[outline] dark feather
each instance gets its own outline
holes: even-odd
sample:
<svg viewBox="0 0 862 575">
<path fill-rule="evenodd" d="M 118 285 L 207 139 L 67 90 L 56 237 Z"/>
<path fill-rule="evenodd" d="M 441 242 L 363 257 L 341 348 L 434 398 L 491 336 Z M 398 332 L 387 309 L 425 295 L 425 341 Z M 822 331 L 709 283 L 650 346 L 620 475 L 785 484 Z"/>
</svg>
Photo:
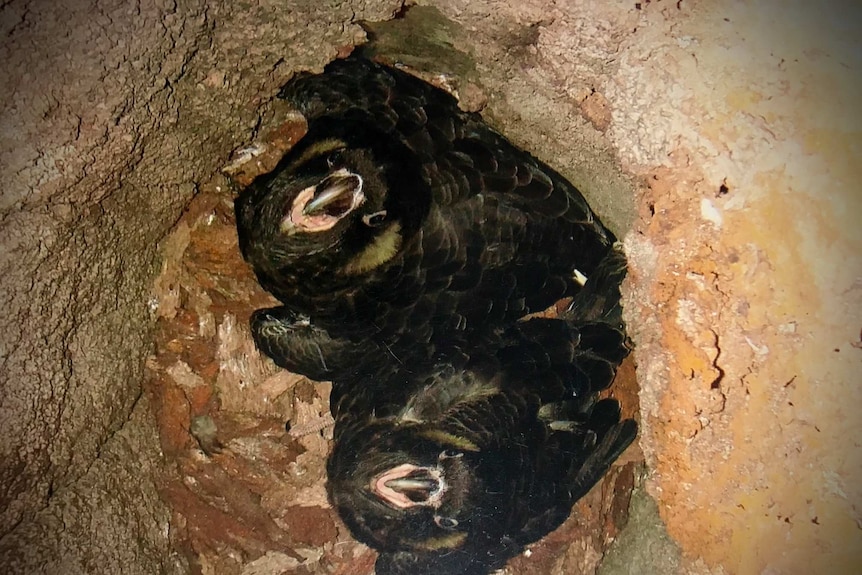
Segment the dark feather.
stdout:
<svg viewBox="0 0 862 575">
<path fill-rule="evenodd" d="M 618 402 L 597 395 L 611 384 L 619 364 L 629 351 L 619 306 L 619 284 L 625 273 L 625 259 L 578 190 L 553 170 L 507 141 L 475 116 L 461 111 L 451 96 L 406 73 L 354 57 L 331 63 L 322 75 L 299 74 L 280 93 L 308 118 L 309 132 L 271 174 L 260 177 L 235 201 L 240 247 L 262 285 L 285 304 L 253 314 L 252 329 L 257 346 L 284 368 L 334 382 L 330 402 L 335 420 L 335 444 L 327 464 L 329 499 L 355 537 L 379 551 L 377 574 L 486 574 L 556 527 L 637 435 L 635 421 L 621 421 Z M 522 319 L 568 295 L 574 302 L 561 319 Z M 589 279 L 583 287 L 575 280 L 575 268 Z"/>
<path fill-rule="evenodd" d="M 531 319 L 485 335 L 480 345 L 456 339 L 430 356 L 376 372 L 373 376 L 334 382 L 331 402 L 336 420 L 335 445 L 328 462 L 328 491 L 331 501 L 356 538 L 378 550 L 377 575 L 437 574 L 441 573 L 483 575 L 498 568 L 528 545 L 558 527 L 568 517 L 575 502 L 591 489 L 638 434 L 634 420 L 621 420 L 619 404 L 613 399 L 598 399 L 598 392 L 607 388 L 615 378 L 616 368 L 629 351 L 622 320 L 615 316 L 619 307 L 619 285 L 625 274 L 625 257 L 616 250 L 604 260 L 562 319 Z M 378 479 L 407 465 L 431 474 L 445 488 L 434 504 L 393 505 Z"/>
<path fill-rule="evenodd" d="M 307 316 L 317 328 L 357 342 L 371 339 L 398 354 L 408 345 L 436 345 L 453 336 L 470 337 L 550 306 L 558 298 L 577 294 L 581 289 L 572 276 L 575 267 L 588 277 L 615 240 L 589 209 L 580 192 L 551 168 L 516 147 L 485 124 L 478 115 L 461 112 L 452 96 L 402 71 L 353 57 L 331 63 L 321 75 L 300 74 L 285 86 L 280 94 L 308 118 L 309 132 L 271 173 L 260 177 L 235 201 L 240 246 L 263 286 L 295 313 Z M 364 199 L 330 227 L 306 231 L 300 226 L 284 231 L 284 222 L 298 194 L 337 169 L 361 176 Z M 382 211 L 384 226 L 368 228 L 363 219 Z M 406 324 L 423 336 L 403 337 Z"/>
<path fill-rule="evenodd" d="M 601 322 L 576 324 L 562 320 L 534 319 L 510 328 L 480 347 L 443 351 L 444 360 L 392 371 L 388 381 L 366 379 L 360 384 L 335 382 L 332 400 L 336 419 L 335 446 L 328 463 L 328 488 L 333 504 L 356 538 L 382 552 L 377 573 L 432 573 L 445 566 L 445 573 L 487 573 L 560 525 L 569 515 L 573 504 L 593 486 L 636 435 L 638 426 L 631 420 L 621 421 L 616 400 L 596 400 L 596 391 L 607 387 L 615 375 L 616 357 L 625 354 L 624 338 L 615 327 Z M 440 470 L 448 486 L 437 507 L 394 508 L 369 489 L 386 470 L 407 464 Z M 615 341 L 621 349 L 609 349 L 602 368 L 581 369 L 586 357 L 599 364 L 604 350 L 582 348 L 582 332 L 617 332 L 617 337 L 603 337 L 602 341 Z M 439 515 L 451 519 L 458 527 L 447 530 L 439 527 Z"/>
</svg>

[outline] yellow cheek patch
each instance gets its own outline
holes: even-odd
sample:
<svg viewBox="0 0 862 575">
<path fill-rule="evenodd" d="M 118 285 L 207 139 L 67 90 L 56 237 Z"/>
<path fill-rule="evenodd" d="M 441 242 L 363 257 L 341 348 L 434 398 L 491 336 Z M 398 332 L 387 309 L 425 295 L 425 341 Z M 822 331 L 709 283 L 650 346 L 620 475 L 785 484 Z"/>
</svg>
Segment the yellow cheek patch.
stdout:
<svg viewBox="0 0 862 575">
<path fill-rule="evenodd" d="M 476 452 L 480 451 L 480 447 L 470 440 L 447 432 L 439 429 L 428 429 L 419 433 L 420 437 L 437 442 L 445 446 L 457 449 L 455 450 Z"/>
<path fill-rule="evenodd" d="M 290 163 L 286 170 L 291 172 L 296 170 L 304 164 L 313 159 L 331 152 L 335 150 L 347 148 L 347 143 L 342 140 L 332 138 L 322 140 L 313 144 L 307 149 L 297 158 Z"/>
<path fill-rule="evenodd" d="M 401 246 L 402 240 L 400 223 L 394 221 L 364 249 L 351 260 L 344 268 L 344 272 L 349 275 L 360 274 L 372 270 L 389 261 L 396 255 Z"/>
<path fill-rule="evenodd" d="M 467 537 L 467 533 L 461 532 L 456 532 L 440 537 L 433 537 L 422 541 L 418 543 L 421 548 L 428 551 L 436 551 L 446 549 L 451 549 L 459 547 L 463 544 Z"/>
</svg>

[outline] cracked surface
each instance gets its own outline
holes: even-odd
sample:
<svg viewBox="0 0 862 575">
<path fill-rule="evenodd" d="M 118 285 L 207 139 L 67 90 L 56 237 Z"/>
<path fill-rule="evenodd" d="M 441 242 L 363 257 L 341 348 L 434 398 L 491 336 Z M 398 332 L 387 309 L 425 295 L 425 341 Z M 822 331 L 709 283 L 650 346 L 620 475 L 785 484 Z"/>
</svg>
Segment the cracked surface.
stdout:
<svg viewBox="0 0 862 575">
<path fill-rule="evenodd" d="M 862 173 L 848 161 L 860 133 L 859 117 L 839 104 L 847 98 L 862 96 L 862 85 L 840 69 L 860 60 L 847 50 L 848 30 L 828 13 L 819 13 L 804 3 L 748 5 L 740 1 L 719 6 L 684 2 L 680 11 L 672 5 L 645 4 L 636 32 L 625 44 L 607 94 L 615 105 L 609 134 L 632 169 L 644 174 L 646 185 L 638 200 L 641 218 L 625 242 L 633 264 L 626 307 L 636 340 L 645 428 L 642 443 L 653 474 L 647 483 L 671 535 L 682 545 L 692 571 L 739 573 L 852 572 L 862 565 L 860 423 L 850 407 L 862 400 L 857 382 L 862 356 L 855 347 L 862 322 L 859 292 L 862 233 L 854 222 L 862 211 L 857 184 Z"/>
<path fill-rule="evenodd" d="M 561 131 L 580 120 L 569 115 L 571 103 L 610 142 L 626 170 L 643 178 L 632 231 L 624 242 L 632 264 L 625 311 L 635 340 L 645 428 L 641 440 L 651 471 L 647 485 L 672 536 L 683 548 L 680 573 L 850 572 L 862 565 L 862 460 L 860 420 L 850 406 L 860 405 L 860 353 L 862 253 L 860 167 L 854 159 L 862 131 L 856 103 L 862 96 L 859 53 L 853 30 L 862 17 L 858 8 L 824 9 L 805 2 L 638 2 L 610 4 L 526 1 L 510 7 L 452 0 L 434 4 L 474 36 L 530 40 L 526 42 L 477 42 L 477 70 L 492 77 L 500 70 L 482 62 L 517 66 L 496 86 L 503 95 L 489 98 L 490 114 L 504 125 L 522 122 L 517 111 L 530 110 L 530 130 L 522 137 L 540 156 L 548 142 L 564 141 Z M 561 164 L 575 163 L 573 180 L 612 190 L 597 161 L 555 150 Z M 569 99 L 547 98 L 551 87 Z M 580 178 L 578 165 L 595 172 Z M 610 193 L 609 206 L 623 196 Z M 661 572 L 645 565 L 638 572 Z"/>
</svg>

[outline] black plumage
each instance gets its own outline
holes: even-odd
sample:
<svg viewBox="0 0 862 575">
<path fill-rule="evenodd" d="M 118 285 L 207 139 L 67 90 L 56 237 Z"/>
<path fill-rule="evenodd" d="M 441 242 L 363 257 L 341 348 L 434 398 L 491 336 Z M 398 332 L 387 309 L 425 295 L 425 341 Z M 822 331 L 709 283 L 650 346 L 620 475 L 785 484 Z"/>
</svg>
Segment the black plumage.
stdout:
<svg viewBox="0 0 862 575">
<path fill-rule="evenodd" d="M 281 365 L 308 375 L 320 366 L 299 363 L 304 351 L 290 349 L 300 331 L 294 330 L 286 341 L 262 341 L 287 332 L 272 329 L 268 317 L 294 316 L 320 332 L 348 339 L 372 353 L 393 353 L 404 361 L 416 354 L 428 354 L 452 337 L 470 337 L 542 309 L 580 290 L 574 269 L 588 277 L 615 240 L 589 208 L 580 192 L 552 169 L 516 147 L 485 124 L 478 115 L 461 112 L 452 96 L 402 71 L 354 57 L 332 62 L 321 75 L 298 74 L 280 93 L 308 118 L 309 131 L 272 172 L 258 178 L 235 202 L 241 251 L 263 286 L 285 304 L 285 308 L 256 316 L 255 335 L 262 348 L 281 351 L 272 357 Z M 334 379 L 341 375 L 328 368 L 321 375 Z"/>
<path fill-rule="evenodd" d="M 435 362 L 368 373 L 361 382 L 335 382 L 331 402 L 336 421 L 335 444 L 327 465 L 329 498 L 356 538 L 378 550 L 377 575 L 487 574 L 566 520 L 574 503 L 588 491 L 636 436 L 637 426 L 633 420 L 620 420 L 619 405 L 614 399 L 598 399 L 598 393 L 611 385 L 617 367 L 628 352 L 625 333 L 619 320 L 618 285 L 626 262 L 615 251 L 585 287 L 563 319 L 530 319 L 486 336 L 482 345 L 452 346 Z"/>
<path fill-rule="evenodd" d="M 321 75 L 298 75 L 280 94 L 307 116 L 309 131 L 272 173 L 258 178 L 235 202 L 240 248 L 263 286 L 285 305 L 255 312 L 251 324 L 257 346 L 281 366 L 317 379 L 334 380 L 330 403 L 336 420 L 335 444 L 327 465 L 329 498 L 355 537 L 378 550 L 377 575 L 486 574 L 565 521 L 575 501 L 592 487 L 637 434 L 634 420 L 621 420 L 617 401 L 597 398 L 610 384 L 628 349 L 619 309 L 619 284 L 625 272 L 625 260 L 578 190 L 553 170 L 507 141 L 474 115 L 460 111 L 451 95 L 401 71 L 353 57 L 331 63 Z M 562 319 L 523 319 L 569 295 L 574 302 Z"/>
</svg>

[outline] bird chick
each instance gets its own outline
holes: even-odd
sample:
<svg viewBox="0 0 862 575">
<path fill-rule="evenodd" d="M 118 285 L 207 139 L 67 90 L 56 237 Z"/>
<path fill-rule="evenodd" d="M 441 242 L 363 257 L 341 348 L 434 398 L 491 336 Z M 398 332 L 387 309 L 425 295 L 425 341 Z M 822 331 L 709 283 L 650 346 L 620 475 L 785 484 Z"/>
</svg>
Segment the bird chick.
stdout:
<svg viewBox="0 0 862 575">
<path fill-rule="evenodd" d="M 493 343 L 423 371 L 390 372 L 390 382 L 334 389 L 335 445 L 328 462 L 328 496 L 356 539 L 380 551 L 377 574 L 463 573 L 485 574 L 504 565 L 507 560 L 560 525 L 567 518 L 574 503 L 591 489 L 638 433 L 634 420 L 620 420 L 619 404 L 613 399 L 597 400 L 597 393 L 609 385 L 619 361 L 627 352 L 623 333 L 602 322 L 572 325 L 562 320 L 533 319 L 508 329 Z"/>
<path fill-rule="evenodd" d="M 487 335 L 482 345 L 454 343 L 435 360 L 380 371 L 360 382 L 334 382 L 331 401 L 335 422 L 335 444 L 327 465 L 329 499 L 356 538 L 379 551 L 377 574 L 487 574 L 560 525 L 568 517 L 575 502 L 588 492 L 638 434 L 634 420 L 621 420 L 618 402 L 597 396 L 613 382 L 618 364 L 630 353 L 619 309 L 619 284 L 625 273 L 625 258 L 615 249 L 602 263 L 562 319 L 529 319 Z"/>
<path fill-rule="evenodd" d="M 511 144 L 475 115 L 461 111 L 452 96 L 406 73 L 355 56 L 331 63 L 321 75 L 300 74 L 285 86 L 281 94 L 308 118 L 308 132 L 271 173 L 259 177 L 235 200 L 240 249 L 264 287 L 282 301 L 286 309 L 269 315 L 305 317 L 316 328 L 356 343 L 373 339 L 379 349 L 398 355 L 413 347 L 442 345 L 450 338 L 482 333 L 542 309 L 581 290 L 577 277 L 588 277 L 614 241 L 577 189 L 547 165 Z M 295 329 L 288 341 L 263 344 L 264 348 L 280 350 L 277 359 L 302 373 L 315 369 L 287 359 L 299 344 Z M 277 330 L 258 330 L 259 339 L 278 337 Z"/>
</svg>

